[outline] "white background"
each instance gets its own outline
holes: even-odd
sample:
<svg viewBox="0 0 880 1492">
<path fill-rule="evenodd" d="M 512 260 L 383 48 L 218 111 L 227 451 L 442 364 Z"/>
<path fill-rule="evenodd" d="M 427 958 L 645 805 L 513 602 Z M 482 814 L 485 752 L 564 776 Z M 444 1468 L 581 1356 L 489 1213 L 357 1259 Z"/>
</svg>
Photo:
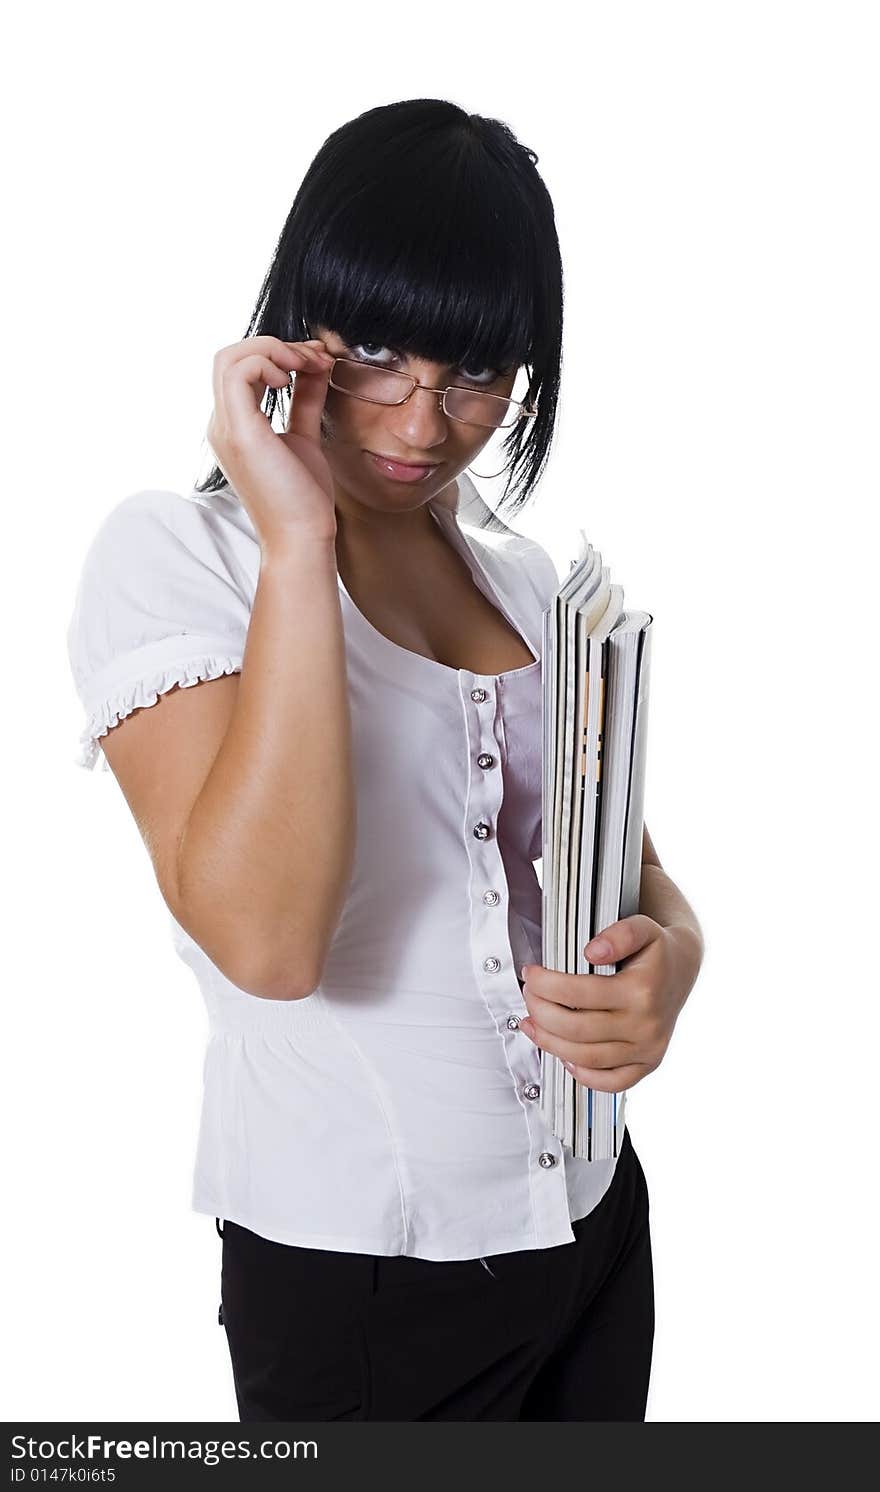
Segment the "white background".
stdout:
<svg viewBox="0 0 880 1492">
<path fill-rule="evenodd" d="M 876 1420 L 877 1166 L 876 741 L 868 717 L 876 699 L 878 311 L 877 8 L 867 3 L 792 3 L 443 6 L 271 7 L 154 3 L 20 8 L 3 65 L 6 215 L 2 311 L 6 852 L 3 1101 L 4 1418 L 42 1420 L 235 1420 L 226 1338 L 218 1323 L 220 1245 L 213 1219 L 188 1210 L 207 1022 L 192 972 L 177 960 L 147 854 L 113 776 L 74 765 L 81 718 L 66 660 L 65 633 L 81 558 L 101 517 L 127 493 L 149 486 L 188 490 L 204 468 L 213 352 L 242 336 L 278 234 L 305 169 L 330 130 L 363 110 L 398 98 L 436 96 L 503 120 L 534 150 L 555 204 L 566 275 L 565 361 L 560 423 L 549 470 L 523 523 L 565 567 L 581 525 L 634 606 L 655 615 L 646 819 L 664 866 L 691 902 L 706 933 L 707 957 L 660 1068 L 629 1092 L 628 1123 L 650 1185 L 657 1316 L 649 1421 Z M 498 470 L 489 446 L 476 468 Z"/>
</svg>

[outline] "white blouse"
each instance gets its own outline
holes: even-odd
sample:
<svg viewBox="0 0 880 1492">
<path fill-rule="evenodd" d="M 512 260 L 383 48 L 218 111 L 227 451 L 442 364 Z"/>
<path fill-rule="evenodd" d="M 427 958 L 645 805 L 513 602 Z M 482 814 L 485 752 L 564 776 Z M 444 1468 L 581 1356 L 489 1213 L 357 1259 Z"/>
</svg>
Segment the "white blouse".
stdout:
<svg viewBox="0 0 880 1492">
<path fill-rule="evenodd" d="M 395 644 L 371 625 L 339 582 L 345 634 L 357 801 L 357 838 L 352 879 L 318 990 L 288 1002 L 255 997 L 235 986 L 171 916 L 176 949 L 198 978 L 209 1020 L 192 1196 L 194 1210 L 239 1223 L 272 1241 L 333 1250 L 453 1260 L 572 1242 L 572 1222 L 593 1210 L 610 1186 L 617 1160 L 575 1159 L 540 1117 L 540 1050 L 517 1029 L 526 1012 L 519 975 L 523 962 L 541 963 L 541 890 L 535 863 L 541 855 L 542 613 L 560 584 L 554 563 L 542 546 L 507 529 L 501 534 L 467 528 L 468 514 L 488 511 L 464 473 L 428 507 L 471 570 L 476 584 L 526 641 L 534 661 L 496 676 L 450 667 Z M 259 540 L 245 508 L 232 489 L 217 493 L 140 490 L 121 500 L 101 523 L 85 556 L 67 636 L 73 679 L 86 716 L 78 764 L 94 768 L 106 730 L 170 689 L 240 670 L 260 564 Z"/>
</svg>

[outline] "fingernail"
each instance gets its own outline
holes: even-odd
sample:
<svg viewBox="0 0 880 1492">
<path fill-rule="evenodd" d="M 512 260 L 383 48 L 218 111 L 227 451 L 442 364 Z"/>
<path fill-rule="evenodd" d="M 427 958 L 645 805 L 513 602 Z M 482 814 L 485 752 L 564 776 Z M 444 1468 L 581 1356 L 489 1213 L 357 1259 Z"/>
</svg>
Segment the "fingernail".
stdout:
<svg viewBox="0 0 880 1492">
<path fill-rule="evenodd" d="M 585 951 L 587 955 L 595 955 L 596 957 L 593 961 L 604 958 L 610 957 L 613 951 L 610 943 L 606 939 L 598 938 L 591 941 L 586 947 Z"/>
</svg>

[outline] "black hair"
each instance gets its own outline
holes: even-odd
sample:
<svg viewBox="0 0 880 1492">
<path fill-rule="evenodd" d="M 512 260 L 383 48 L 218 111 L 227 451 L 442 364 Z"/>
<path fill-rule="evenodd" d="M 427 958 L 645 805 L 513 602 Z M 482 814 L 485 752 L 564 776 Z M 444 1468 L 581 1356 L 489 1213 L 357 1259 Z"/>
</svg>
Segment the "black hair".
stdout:
<svg viewBox="0 0 880 1492">
<path fill-rule="evenodd" d="M 562 265 L 552 201 L 536 166 L 537 153 L 519 143 L 507 125 L 440 99 L 410 99 L 372 108 L 331 132 L 309 166 L 282 230 L 245 336 L 270 334 L 286 341 L 306 340 L 316 324 L 337 332 L 349 344 L 371 341 L 451 366 L 526 367 L 530 382 L 523 402 L 539 408 L 536 418 L 518 420 L 503 436 L 506 482 L 498 513 L 505 519 L 525 506 L 546 465 L 556 420 L 562 356 Z M 269 420 L 290 390 L 267 388 L 264 407 Z M 217 464 L 198 491 L 216 491 L 227 483 Z"/>
</svg>

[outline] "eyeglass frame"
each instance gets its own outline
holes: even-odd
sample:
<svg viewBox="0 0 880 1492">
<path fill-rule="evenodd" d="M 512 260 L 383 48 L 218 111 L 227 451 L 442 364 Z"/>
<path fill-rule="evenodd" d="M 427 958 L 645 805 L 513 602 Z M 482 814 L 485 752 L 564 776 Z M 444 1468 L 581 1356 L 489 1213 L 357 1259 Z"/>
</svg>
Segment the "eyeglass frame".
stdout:
<svg viewBox="0 0 880 1492">
<path fill-rule="evenodd" d="M 476 389 L 461 385 L 449 385 L 444 388 L 437 388 L 423 384 L 411 375 L 404 374 L 395 369 L 385 368 L 340 356 L 335 356 L 329 372 L 329 384 L 334 390 L 362 400 L 386 407 L 400 407 L 408 401 L 417 388 L 443 395 L 443 412 L 449 418 L 482 429 L 513 429 L 520 418 L 533 419 L 539 414 L 536 407 L 529 408 L 521 401 L 491 393 L 487 390 Z M 338 386 L 333 381 L 333 373 L 338 362 L 392 375 L 396 378 L 408 381 L 412 387 L 401 399 L 393 401 L 380 401 Z M 446 407 L 446 395 L 451 391 L 481 394 L 516 408 L 516 419 L 508 426 L 487 426 L 475 421 L 464 420 L 448 411 Z"/>
</svg>

